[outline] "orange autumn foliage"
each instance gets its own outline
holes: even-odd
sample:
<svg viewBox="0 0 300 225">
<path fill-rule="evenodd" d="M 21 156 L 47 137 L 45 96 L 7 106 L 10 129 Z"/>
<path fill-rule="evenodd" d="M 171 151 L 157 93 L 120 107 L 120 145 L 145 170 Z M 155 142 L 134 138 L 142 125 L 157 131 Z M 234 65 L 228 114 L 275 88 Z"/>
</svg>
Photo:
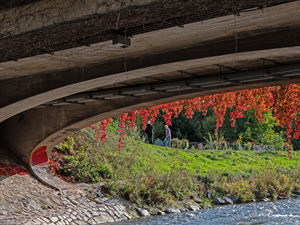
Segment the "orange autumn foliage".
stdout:
<svg viewBox="0 0 300 225">
<path fill-rule="evenodd" d="M 297 139 L 299 135 L 300 127 L 299 121 L 300 119 L 300 83 L 280 86 L 268 87 L 217 94 L 178 101 L 151 107 L 132 112 L 128 115 L 128 113 L 120 115 L 122 136 L 125 134 L 125 123 L 126 119 L 130 121 L 130 127 L 132 127 L 134 123 L 136 115 L 140 114 L 142 118 L 143 128 L 145 130 L 148 119 L 152 123 L 155 121 L 160 109 L 163 113 L 164 120 L 167 125 L 171 125 L 171 120 L 172 116 L 177 117 L 181 112 L 184 106 L 187 118 L 192 118 L 195 110 L 201 112 L 206 115 L 208 107 L 212 107 L 216 117 L 216 125 L 215 134 L 217 134 L 219 128 L 223 125 L 225 113 L 228 108 L 235 108 L 230 114 L 231 120 L 231 126 L 234 126 L 236 119 L 244 117 L 243 113 L 253 107 L 255 110 L 255 116 L 259 122 L 263 122 L 263 113 L 273 108 L 274 117 L 281 127 L 286 126 L 286 133 L 289 143 L 291 142 L 292 124 L 293 119 L 295 124 L 294 131 L 294 138 Z M 122 146 L 122 142 L 123 138 L 121 137 L 120 139 L 119 152 Z M 103 123 L 107 126 L 108 123 Z"/>
</svg>

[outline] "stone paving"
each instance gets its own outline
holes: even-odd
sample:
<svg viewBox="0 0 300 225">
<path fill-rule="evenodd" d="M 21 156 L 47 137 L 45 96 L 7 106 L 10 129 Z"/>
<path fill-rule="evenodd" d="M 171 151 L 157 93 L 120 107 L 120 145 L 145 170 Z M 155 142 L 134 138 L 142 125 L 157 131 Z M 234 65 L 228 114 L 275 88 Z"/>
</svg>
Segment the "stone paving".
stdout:
<svg viewBox="0 0 300 225">
<path fill-rule="evenodd" d="M 101 192 L 101 183 L 94 185 L 80 184 L 74 185 L 74 189 L 56 191 L 44 185 L 28 174 L 27 176 L 12 176 L 8 177 L 0 176 L 0 225 L 12 225 L 21 224 L 32 225 L 55 224 L 59 225 L 68 224 L 74 225 L 79 224 L 94 224 L 126 220 L 139 216 L 130 202 L 121 199 L 104 197 Z"/>
<path fill-rule="evenodd" d="M 7 174 L 5 175 L 0 175 L 0 225 L 16 225 L 23 224 L 30 225 L 55 224 L 59 225 L 68 224 L 74 225 L 79 224 L 94 224 L 124 220 L 139 216 L 130 202 L 116 198 L 108 198 L 103 196 L 101 190 L 102 183 L 94 184 L 72 184 L 70 189 L 57 191 L 43 184 L 30 174 L 22 176 L 18 174 L 12 175 Z M 25 169 L 24 165 L 13 155 L 6 151 L 1 155 L 0 162 L 4 165 L 14 165 Z"/>
<path fill-rule="evenodd" d="M 92 200 L 84 196 L 87 190 L 90 196 L 94 195 L 94 188 L 90 189 L 86 187 L 83 191 L 79 185 L 78 189 L 59 191 L 44 191 L 40 192 L 32 191 L 30 187 L 26 190 L 17 193 L 12 191 L 9 196 L 7 191 L 16 190 L 14 189 L 6 189 L 6 191 L 2 189 L 0 207 L 0 224 L 6 225 L 15 224 L 37 225 L 48 224 L 55 224 L 59 225 L 68 224 L 95 224 L 107 222 L 111 222 L 130 219 L 139 215 L 134 212 L 132 212 L 122 200 L 104 197 L 99 197 Z M 29 195 L 31 194 L 36 194 L 36 198 Z M 41 201 L 40 197 L 44 197 L 45 201 Z M 2 181 L 1 183 L 0 188 L 4 186 Z M 98 191 L 97 195 L 102 195 Z M 14 186 L 10 182 L 10 186 Z M 2 203 L 6 201 L 6 205 Z M 29 177 L 29 179 L 35 179 L 30 177 Z M 44 187 L 39 190 L 46 188 Z"/>
<path fill-rule="evenodd" d="M 73 225 L 82 224 L 94 224 L 124 220 L 131 219 L 133 216 L 126 209 L 123 203 L 116 199 L 104 198 L 106 197 L 94 199 L 96 201 L 90 201 L 87 197 L 82 197 L 73 199 L 68 197 L 61 196 L 61 200 L 65 203 L 55 208 L 49 209 L 43 209 L 40 207 L 30 211 L 23 211 L 16 213 L 8 213 L 10 215 L 4 215 L 7 213 L 2 213 L 0 216 L 0 224 L 8 225 L 13 224 L 39 225 L 48 224 L 53 225 L 55 224 L 60 225 L 69 224 Z M 62 192 L 56 192 L 59 194 Z"/>
</svg>

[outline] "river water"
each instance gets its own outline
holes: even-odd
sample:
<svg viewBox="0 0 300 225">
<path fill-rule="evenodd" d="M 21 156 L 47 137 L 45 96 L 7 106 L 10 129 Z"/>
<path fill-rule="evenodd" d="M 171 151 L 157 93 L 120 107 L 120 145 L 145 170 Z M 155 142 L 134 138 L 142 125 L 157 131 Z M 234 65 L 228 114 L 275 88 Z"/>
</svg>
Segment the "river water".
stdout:
<svg viewBox="0 0 300 225">
<path fill-rule="evenodd" d="M 164 216 L 156 216 L 146 217 L 134 220 L 114 223 L 114 224 L 125 225 L 141 225 L 139 224 L 148 225 L 166 224 L 191 225 L 201 224 L 210 225 L 219 225 L 224 224 L 229 225 L 238 224 L 242 225 L 257 224 L 294 224 L 300 224 L 300 199 L 292 199 L 290 200 L 282 200 L 274 202 L 263 202 L 239 205 L 231 205 L 216 207 L 209 209 L 192 212 L 186 212 L 178 214 L 171 214 Z"/>
</svg>

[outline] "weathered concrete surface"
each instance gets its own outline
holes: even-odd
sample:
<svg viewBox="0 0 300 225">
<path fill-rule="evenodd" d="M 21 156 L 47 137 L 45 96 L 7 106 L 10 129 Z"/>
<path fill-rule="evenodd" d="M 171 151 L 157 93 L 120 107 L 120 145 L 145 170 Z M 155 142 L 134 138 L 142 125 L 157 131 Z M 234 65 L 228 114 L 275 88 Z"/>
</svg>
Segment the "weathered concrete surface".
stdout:
<svg viewBox="0 0 300 225">
<path fill-rule="evenodd" d="M 55 53 L 54 55 L 42 55 L 20 60 L 17 63 L 12 61 L 0 64 L 0 79 L 11 79 L 22 76 L 27 76 L 35 74 L 49 73 L 57 71 L 61 71 L 76 67 L 88 66 L 92 64 L 99 64 L 110 60 L 125 59 L 125 51 L 126 53 L 126 58 L 139 57 L 160 52 L 164 52 L 176 49 L 191 47 L 198 45 L 207 41 L 217 40 L 220 38 L 226 38 L 232 40 L 232 48 L 230 53 L 235 52 L 235 34 L 237 34 L 237 40 L 239 45 L 239 39 L 246 36 L 254 37 L 258 34 L 266 34 L 264 40 L 261 40 L 260 50 L 267 48 L 263 46 L 269 42 L 267 39 L 275 39 L 275 33 L 268 35 L 269 32 L 274 32 L 291 27 L 299 26 L 299 14 L 297 11 L 297 2 L 281 5 L 275 7 L 269 8 L 265 11 L 257 10 L 250 12 L 241 12 L 239 16 L 227 16 L 196 23 L 188 24 L 183 28 L 177 27 L 141 34 L 133 37 L 132 48 L 122 49 L 112 46 L 110 41 L 93 45 L 90 48 L 86 47 L 80 47 Z M 247 45 L 256 44 L 254 40 L 249 40 Z M 213 49 L 217 47 L 221 50 L 222 48 L 221 43 L 217 44 Z M 238 47 L 237 53 L 246 51 Z M 289 47 L 286 44 L 289 40 L 285 40 L 285 47 Z M 277 34 L 278 39 L 281 35 Z M 220 55 L 225 53 L 220 52 Z M 278 48 L 284 46 L 277 46 Z"/>
<path fill-rule="evenodd" d="M 283 58 L 290 58 L 295 54 L 299 54 L 300 15 L 294 10 L 297 6 L 296 2 L 269 8 L 266 12 L 257 11 L 241 13 L 241 17 L 227 16 L 207 21 L 186 25 L 184 29 L 178 27 L 137 35 L 132 40 L 132 47 L 123 49 L 112 46 L 110 42 L 96 44 L 89 47 L 81 47 L 63 51 L 50 55 L 42 55 L 23 59 L 18 62 L 6 62 L 0 64 L 0 96 L 0 122 L 16 114 L 46 102 L 97 87 L 138 78 L 185 69 L 232 62 L 232 66 L 237 61 L 271 57 L 276 56 Z"/>
<path fill-rule="evenodd" d="M 44 27 L 67 22 L 84 18 L 99 14 L 104 14 L 115 11 L 121 10 L 130 6 L 140 6 L 148 4 L 155 0 L 126 0 L 122 1 L 114 0 L 103 0 L 99 1 L 91 0 L 66 0 L 60 1 L 44 0 L 42 1 L 37 1 L 31 4 L 12 8 L 8 10 L 0 11 L 0 34 L 3 38 L 34 30 L 40 29 Z"/>
</svg>

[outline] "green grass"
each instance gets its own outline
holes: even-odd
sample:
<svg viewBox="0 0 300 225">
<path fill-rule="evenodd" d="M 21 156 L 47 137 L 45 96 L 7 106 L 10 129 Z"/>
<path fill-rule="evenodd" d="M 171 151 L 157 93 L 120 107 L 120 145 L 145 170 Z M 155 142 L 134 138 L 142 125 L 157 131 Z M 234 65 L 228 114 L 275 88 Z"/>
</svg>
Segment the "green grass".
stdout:
<svg viewBox="0 0 300 225">
<path fill-rule="evenodd" d="M 151 168 L 151 170 L 158 170 L 162 172 L 167 172 L 175 168 L 183 169 L 184 168 L 193 173 L 199 175 L 205 175 L 213 169 L 221 172 L 226 170 L 232 173 L 238 173 L 252 171 L 257 171 L 275 165 L 290 169 L 295 169 L 300 158 L 300 153 L 296 152 L 292 152 L 292 160 L 289 159 L 286 152 L 276 152 L 240 151 L 231 150 L 231 152 L 227 151 L 213 150 L 182 150 L 151 145 L 147 144 L 127 138 L 125 140 L 125 147 L 122 151 L 120 156 L 111 149 L 105 148 L 103 150 L 119 157 L 121 161 L 126 159 L 129 155 L 134 155 L 136 164 L 132 165 L 135 170 L 147 170 L 147 168 Z"/>
<path fill-rule="evenodd" d="M 198 197 L 204 199 L 207 188 L 214 194 L 222 196 L 227 195 L 236 195 L 240 198 L 240 202 L 247 202 L 264 197 L 269 193 L 275 193 L 283 195 L 289 194 L 292 189 L 299 189 L 300 174 L 298 164 L 300 153 L 292 152 L 292 161 L 288 158 L 286 152 L 269 152 L 222 150 L 185 150 L 149 145 L 125 136 L 123 149 L 119 155 L 117 150 L 119 136 L 113 132 L 108 132 L 108 138 L 105 145 L 99 150 L 97 143 L 95 143 L 93 135 L 86 136 L 84 132 L 75 136 L 76 143 L 73 149 L 65 152 L 65 157 L 52 154 L 51 158 L 58 163 L 59 168 L 56 172 L 66 180 L 84 182 L 96 182 L 105 181 L 108 192 L 107 195 L 117 195 L 138 203 L 156 204 L 172 204 L 178 200 L 187 199 Z M 121 185 L 119 181 L 124 181 Z"/>
</svg>

